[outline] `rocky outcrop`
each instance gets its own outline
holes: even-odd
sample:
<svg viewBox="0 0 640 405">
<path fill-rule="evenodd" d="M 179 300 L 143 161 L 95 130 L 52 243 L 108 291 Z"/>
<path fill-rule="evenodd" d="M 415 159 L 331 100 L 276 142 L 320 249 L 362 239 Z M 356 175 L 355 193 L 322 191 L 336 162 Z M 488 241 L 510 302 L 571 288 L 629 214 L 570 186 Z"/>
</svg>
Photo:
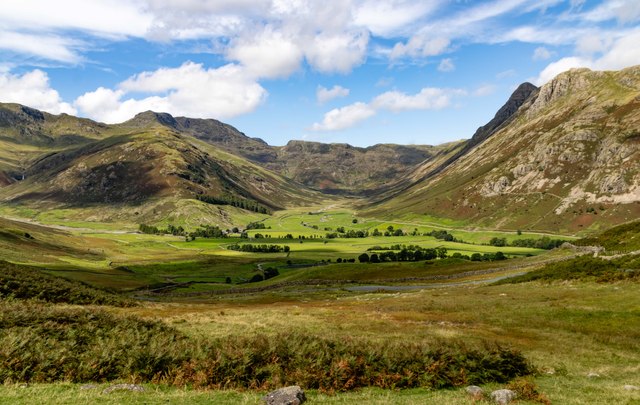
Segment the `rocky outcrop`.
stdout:
<svg viewBox="0 0 640 405">
<path fill-rule="evenodd" d="M 298 386 L 291 386 L 279 389 L 268 394 L 263 398 L 267 405 L 299 405 L 305 402 L 306 398 L 304 391 Z"/>
<path fill-rule="evenodd" d="M 496 404 L 501 405 L 506 405 L 510 403 L 516 399 L 517 395 L 514 391 L 507 389 L 502 389 L 491 392 L 491 398 Z"/>
</svg>

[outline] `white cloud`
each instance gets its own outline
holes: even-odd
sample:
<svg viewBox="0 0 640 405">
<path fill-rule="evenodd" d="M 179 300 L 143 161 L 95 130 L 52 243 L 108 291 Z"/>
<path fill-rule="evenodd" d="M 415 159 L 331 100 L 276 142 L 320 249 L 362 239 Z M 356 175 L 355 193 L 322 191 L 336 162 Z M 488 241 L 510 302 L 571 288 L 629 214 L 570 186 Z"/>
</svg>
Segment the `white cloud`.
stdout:
<svg viewBox="0 0 640 405">
<path fill-rule="evenodd" d="M 48 31 L 56 29 L 85 31 L 101 35 L 114 36 L 142 36 L 146 33 L 152 22 L 152 16 L 143 10 L 144 2 L 134 2 L 126 0 L 58 0 L 54 1 L 40 0 L 3 0 L 0 15 L 0 25 L 8 28 L 20 30 L 24 29 L 31 30 Z"/>
<path fill-rule="evenodd" d="M 448 38 L 440 37 L 430 38 L 420 35 L 415 35 L 406 43 L 396 43 L 390 53 L 391 60 L 409 56 L 414 58 L 419 57 L 425 57 L 438 55 L 444 53 L 448 48 L 450 44 L 450 40 Z"/>
<path fill-rule="evenodd" d="M 350 91 L 349 89 L 343 87 L 338 85 L 334 85 L 331 89 L 326 88 L 322 86 L 318 86 L 316 93 L 316 99 L 319 104 L 323 104 L 327 102 L 336 98 L 345 97 L 349 95 Z"/>
<path fill-rule="evenodd" d="M 640 43 L 640 28 L 614 41 L 605 49 L 600 57 L 596 58 L 585 56 L 573 56 L 563 58 L 550 64 L 533 80 L 535 85 L 541 85 L 549 81 L 559 74 L 572 68 L 584 67 L 597 70 L 616 70 L 635 65 L 640 64 L 640 47 L 636 44 Z"/>
<path fill-rule="evenodd" d="M 518 73 L 513 69 L 509 69 L 504 71 L 503 71 L 496 74 L 496 78 L 501 80 L 507 78 L 513 77 Z"/>
<path fill-rule="evenodd" d="M 532 59 L 535 61 L 546 60 L 551 58 L 552 54 L 547 48 L 543 47 L 539 47 L 534 50 L 534 53 Z"/>
<path fill-rule="evenodd" d="M 48 75 L 42 71 L 37 69 L 20 75 L 16 75 L 6 72 L 0 74 L 0 95 L 2 98 L 2 102 L 9 102 L 18 103 L 42 110 L 54 114 L 64 113 L 73 114 L 78 113 L 71 105 L 63 101 L 58 92 L 50 87 Z"/>
<path fill-rule="evenodd" d="M 291 40 L 284 37 L 282 33 L 267 28 L 265 31 L 248 39 L 242 38 L 232 45 L 227 51 L 226 55 L 229 59 L 238 61 L 257 77 L 270 78 L 287 77 L 299 68 L 303 56 L 300 47 Z"/>
<path fill-rule="evenodd" d="M 573 68 L 584 67 L 588 67 L 592 64 L 588 60 L 577 57 L 567 57 L 559 60 L 550 64 L 539 74 L 538 78 L 533 80 L 534 84 L 540 86 L 546 83 L 554 78 L 554 77 L 563 72 Z"/>
<path fill-rule="evenodd" d="M 319 34 L 305 46 L 305 55 L 308 62 L 313 68 L 322 73 L 349 73 L 354 67 L 364 63 L 366 56 L 367 46 L 369 39 L 368 33 L 362 31 L 358 32 L 350 32 L 339 34 Z"/>
<path fill-rule="evenodd" d="M 486 85 L 482 85 L 476 89 L 473 93 L 473 95 L 478 97 L 482 97 L 490 95 L 494 93 L 496 89 L 494 85 L 490 84 L 484 84 Z"/>
<path fill-rule="evenodd" d="M 438 70 L 442 72 L 450 72 L 455 70 L 455 65 L 452 60 L 451 58 L 444 58 L 446 59 L 442 59 L 438 66 Z"/>
<path fill-rule="evenodd" d="M 50 60 L 74 64 L 79 62 L 83 59 L 76 50 L 83 44 L 78 41 L 53 35 L 33 34 L 25 34 L 17 32 L 6 31 L 0 30 L 0 49 L 6 50 L 38 57 Z"/>
<path fill-rule="evenodd" d="M 395 112 L 407 110 L 417 110 L 440 109 L 447 107 L 451 104 L 451 100 L 453 96 L 465 94 L 460 90 L 456 90 L 436 88 L 424 88 L 415 95 L 409 95 L 405 93 L 397 91 L 391 91 L 383 93 L 373 99 L 371 105 L 377 109 L 383 109 Z"/>
<path fill-rule="evenodd" d="M 394 34 L 407 32 L 414 22 L 422 18 L 427 14 L 434 10 L 440 4 L 435 1 L 424 1 L 416 2 L 401 0 L 374 0 L 362 2 L 354 11 L 354 24 L 367 28 L 372 34 L 387 37 L 391 36 Z"/>
<path fill-rule="evenodd" d="M 349 128 L 362 121 L 376 114 L 375 110 L 365 103 L 359 102 L 342 108 L 332 110 L 326 113 L 321 123 L 314 123 L 310 129 L 314 131 L 334 131 Z"/>
<path fill-rule="evenodd" d="M 331 110 L 325 114 L 321 123 L 314 123 L 310 129 L 314 131 L 335 131 L 349 128 L 366 119 L 371 117 L 381 110 L 396 112 L 412 110 L 432 110 L 445 108 L 451 105 L 453 97 L 466 95 L 465 91 L 457 89 L 424 88 L 419 92 L 413 95 L 397 91 L 388 91 L 377 96 L 369 103 L 358 102 L 341 108 Z"/>
<path fill-rule="evenodd" d="M 601 35 L 592 34 L 594 35 L 586 35 L 578 40 L 576 44 L 576 50 L 578 54 L 589 56 L 604 51 L 606 47 L 605 42 Z"/>
<path fill-rule="evenodd" d="M 599 5 L 581 16 L 584 20 L 592 22 L 601 22 L 616 19 L 622 23 L 634 22 L 640 19 L 640 3 L 636 0 L 605 0 Z"/>
<path fill-rule="evenodd" d="M 89 117 L 108 123 L 121 122 L 142 111 L 151 110 L 192 117 L 207 118 L 213 117 L 224 119 L 251 112 L 261 104 L 267 96 L 267 91 L 256 82 L 254 77 L 241 66 L 230 64 L 214 69 L 206 69 L 200 64 L 188 62 L 177 68 L 162 68 L 152 72 L 144 72 L 131 77 L 120 84 L 116 90 L 102 88 L 86 93 L 75 101 L 76 107 Z M 130 92 L 154 94 L 145 98 L 137 99 L 124 97 Z"/>
</svg>

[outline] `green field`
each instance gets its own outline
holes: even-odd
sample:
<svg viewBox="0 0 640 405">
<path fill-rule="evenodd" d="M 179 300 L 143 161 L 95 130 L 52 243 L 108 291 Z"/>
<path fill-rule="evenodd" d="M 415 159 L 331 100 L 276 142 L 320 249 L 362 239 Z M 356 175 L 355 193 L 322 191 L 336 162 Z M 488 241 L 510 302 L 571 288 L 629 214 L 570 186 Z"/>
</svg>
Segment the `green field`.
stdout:
<svg viewBox="0 0 640 405">
<path fill-rule="evenodd" d="M 225 238 L 185 240 L 184 236 L 141 234 L 136 223 L 65 222 L 68 213 L 28 214 L 4 207 L 3 213 L 14 219 L 1 219 L 0 252 L 8 262 L 28 264 L 35 281 L 38 272 L 61 277 L 139 300 L 137 307 L 102 307 L 109 315 L 160 322 L 193 340 L 242 339 L 259 335 L 278 340 L 281 332 L 340 342 L 359 341 L 363 347 L 403 342 L 448 346 L 462 344 L 480 348 L 493 343 L 520 351 L 537 370 L 525 379 L 554 404 L 640 403 L 640 391 L 624 390 L 625 385 L 640 386 L 639 355 L 637 349 L 640 326 L 640 292 L 633 278 L 604 283 L 584 279 L 492 285 L 494 281 L 537 270 L 580 254 L 570 249 L 546 250 L 522 247 L 489 245 L 491 238 L 504 238 L 509 245 L 515 240 L 547 238 L 573 240 L 573 236 L 475 229 L 430 217 L 414 217 L 401 222 L 362 217 L 341 205 L 331 207 L 310 207 L 277 212 L 270 216 L 240 216 L 237 225 L 241 230 L 250 222 L 261 222 L 265 229 L 252 229 L 244 239 L 237 233 Z M 133 376 L 116 381 L 145 382 L 146 393 L 100 393 L 110 382 L 100 381 L 100 387 L 83 391 L 80 383 L 59 382 L 52 384 L 32 383 L 23 388 L 20 381 L 6 380 L 0 391 L 0 402 L 31 403 L 46 396 L 48 403 L 90 402 L 103 403 L 257 403 L 267 388 L 212 390 L 209 386 L 150 381 Z M 342 392 L 312 389 L 308 392 L 311 403 L 432 403 L 453 404 L 476 403 L 456 384 L 448 389 L 412 388 L 393 390 L 366 386 L 357 390 Z M 445 248 L 449 258 L 401 262 L 359 263 L 360 254 L 381 253 L 396 245 L 428 249 Z M 358 238 L 328 238 L 326 233 L 357 231 L 383 231 L 401 229 L 405 236 L 370 236 Z M 232 250 L 235 244 L 288 246 L 289 252 L 255 253 Z M 492 255 L 502 251 L 507 260 L 475 262 L 459 255 Z M 446 230 L 458 241 L 446 241 L 424 234 L 436 230 Z M 253 276 L 265 274 L 268 268 L 277 269 L 277 275 L 264 281 L 249 282 Z M 481 385 L 487 390 L 505 388 L 509 383 L 488 382 Z M 54 305 L 51 310 L 74 311 L 75 306 L 62 303 Z M 105 300 L 103 291 L 94 294 L 87 290 L 88 300 Z M 620 266 L 636 268 L 638 260 L 618 260 Z M 55 291 L 66 291 L 73 284 L 60 284 Z M 153 225 L 161 227 L 174 223 L 165 221 Z M 518 403 L 541 403 L 530 399 Z"/>
</svg>

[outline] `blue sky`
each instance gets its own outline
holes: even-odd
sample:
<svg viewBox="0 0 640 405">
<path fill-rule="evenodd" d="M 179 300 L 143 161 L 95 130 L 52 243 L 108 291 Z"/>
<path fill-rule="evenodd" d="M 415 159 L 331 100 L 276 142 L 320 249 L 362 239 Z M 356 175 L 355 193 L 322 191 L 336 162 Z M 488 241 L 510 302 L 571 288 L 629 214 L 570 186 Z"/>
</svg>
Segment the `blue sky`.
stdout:
<svg viewBox="0 0 640 405">
<path fill-rule="evenodd" d="M 121 122 L 149 109 L 184 116 L 218 119 L 233 125 L 246 134 L 280 146 L 292 139 L 348 143 L 362 147 L 378 143 L 435 144 L 470 137 L 477 127 L 487 122 L 519 83 L 530 81 L 539 86 L 573 66 L 612 71 L 640 63 L 640 0 L 481 0 L 146 0 L 4 0 L 0 12 L 0 102 L 18 102 L 56 114 L 64 112 L 108 123 Z"/>
</svg>

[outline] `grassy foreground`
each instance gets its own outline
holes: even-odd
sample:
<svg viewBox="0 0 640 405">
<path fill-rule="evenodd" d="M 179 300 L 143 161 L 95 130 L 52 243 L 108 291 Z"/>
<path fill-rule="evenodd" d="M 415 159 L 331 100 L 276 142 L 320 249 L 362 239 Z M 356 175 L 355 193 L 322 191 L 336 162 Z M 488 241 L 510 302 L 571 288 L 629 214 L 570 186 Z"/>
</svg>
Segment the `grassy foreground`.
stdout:
<svg viewBox="0 0 640 405">
<path fill-rule="evenodd" d="M 576 281 L 547 283 L 532 282 L 512 285 L 452 287 L 406 293 L 362 295 L 337 299 L 330 298 L 266 304 L 255 304 L 255 297 L 243 304 L 241 298 L 205 304 L 146 304 L 128 309 L 110 308 L 109 312 L 136 316 L 167 324 L 189 338 L 222 338 L 231 335 L 248 337 L 258 335 L 276 337 L 284 331 L 338 341 L 356 336 L 370 342 L 409 342 L 460 341 L 472 346 L 487 340 L 518 349 L 537 367 L 538 372 L 530 379 L 553 404 L 640 404 L 640 392 L 625 390 L 624 385 L 640 386 L 640 353 L 637 349 L 640 333 L 640 285 L 628 281 L 606 284 Z M 32 403 L 45 396 L 49 403 L 206 403 L 256 403 L 267 390 L 247 391 L 203 391 L 190 388 L 172 388 L 164 384 L 148 385 L 145 393 L 133 392 L 102 394 L 103 387 L 82 391 L 77 383 L 34 384 L 22 389 L 18 384 L 6 383 L 0 390 L 0 402 Z M 423 403 L 458 404 L 473 403 L 461 389 L 432 390 L 424 388 L 399 390 L 363 389 L 332 395 L 310 390 L 311 403 L 389 403 L 412 404 Z M 487 390 L 505 387 L 506 384 L 491 383 L 483 385 Z"/>
</svg>

